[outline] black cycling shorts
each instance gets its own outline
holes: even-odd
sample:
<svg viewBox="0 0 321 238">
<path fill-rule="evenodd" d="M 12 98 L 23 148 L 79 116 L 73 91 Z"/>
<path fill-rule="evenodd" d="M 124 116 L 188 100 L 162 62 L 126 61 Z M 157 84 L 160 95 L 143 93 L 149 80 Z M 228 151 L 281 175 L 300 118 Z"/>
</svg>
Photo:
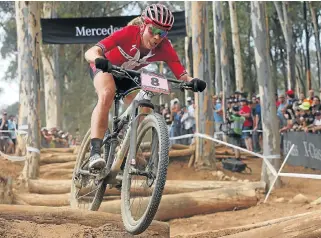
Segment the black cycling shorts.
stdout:
<svg viewBox="0 0 321 238">
<path fill-rule="evenodd" d="M 114 79 L 116 87 L 117 92 L 122 94 L 127 95 L 132 92 L 138 90 L 140 90 L 140 88 L 135 82 L 130 79 L 122 77 L 115 77 L 114 75 Z M 103 70 L 98 69 L 95 69 L 95 72 L 91 66 L 90 69 L 90 75 L 92 80 L 93 80 L 97 73 Z"/>
</svg>

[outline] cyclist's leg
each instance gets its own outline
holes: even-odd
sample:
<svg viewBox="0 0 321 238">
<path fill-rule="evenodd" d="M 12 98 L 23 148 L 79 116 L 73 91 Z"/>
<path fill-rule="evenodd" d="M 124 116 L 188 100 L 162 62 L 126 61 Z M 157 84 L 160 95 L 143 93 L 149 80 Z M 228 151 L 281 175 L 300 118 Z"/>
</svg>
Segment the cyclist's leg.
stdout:
<svg viewBox="0 0 321 238">
<path fill-rule="evenodd" d="M 108 127 L 108 114 L 114 98 L 116 89 L 114 80 L 112 75 L 108 73 L 104 73 L 101 71 L 95 74 L 93 79 L 96 92 L 98 97 L 98 101 L 93 111 L 91 119 L 91 156 L 89 166 L 89 168 L 94 168 L 99 169 L 105 167 L 106 163 L 101 157 L 100 152 L 102 142 L 105 132 Z"/>
</svg>

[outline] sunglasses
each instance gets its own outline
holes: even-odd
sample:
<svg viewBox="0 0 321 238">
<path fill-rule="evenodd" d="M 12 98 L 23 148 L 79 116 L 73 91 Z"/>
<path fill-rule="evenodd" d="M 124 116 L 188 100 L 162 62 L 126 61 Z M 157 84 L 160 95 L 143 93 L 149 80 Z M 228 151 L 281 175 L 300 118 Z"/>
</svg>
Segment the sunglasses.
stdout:
<svg viewBox="0 0 321 238">
<path fill-rule="evenodd" d="M 153 26 L 151 26 L 148 28 L 150 35 L 151 33 L 154 37 L 154 35 L 158 35 L 162 38 L 166 37 L 168 33 L 168 31 L 162 30 Z"/>
</svg>

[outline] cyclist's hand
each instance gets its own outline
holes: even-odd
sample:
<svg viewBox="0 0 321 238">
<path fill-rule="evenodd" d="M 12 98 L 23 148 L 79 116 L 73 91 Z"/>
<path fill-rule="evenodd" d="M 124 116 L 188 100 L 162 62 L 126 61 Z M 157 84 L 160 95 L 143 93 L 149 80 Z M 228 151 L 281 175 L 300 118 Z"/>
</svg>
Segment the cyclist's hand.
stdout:
<svg viewBox="0 0 321 238">
<path fill-rule="evenodd" d="M 95 60 L 95 64 L 96 68 L 100 69 L 104 72 L 111 72 L 112 68 L 112 65 L 109 60 L 102 58 L 96 58 Z"/>
<path fill-rule="evenodd" d="M 190 81 L 191 82 L 185 83 L 195 92 L 203 92 L 206 87 L 206 82 L 197 78 L 195 78 Z"/>
</svg>

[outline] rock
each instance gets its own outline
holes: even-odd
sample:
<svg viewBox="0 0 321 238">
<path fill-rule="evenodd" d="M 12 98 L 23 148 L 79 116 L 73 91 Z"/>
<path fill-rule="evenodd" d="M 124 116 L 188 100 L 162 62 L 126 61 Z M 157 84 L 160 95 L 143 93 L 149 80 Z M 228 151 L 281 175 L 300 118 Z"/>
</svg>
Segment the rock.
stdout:
<svg viewBox="0 0 321 238">
<path fill-rule="evenodd" d="M 321 197 L 319 197 L 319 198 L 315 200 L 310 203 L 312 205 L 317 205 L 321 204 Z"/>
<path fill-rule="evenodd" d="M 305 196 L 301 194 L 298 194 L 289 201 L 290 203 L 294 203 L 298 204 L 307 203 L 309 202 L 309 199 Z"/>
<path fill-rule="evenodd" d="M 243 181 L 246 183 L 249 183 L 249 180 L 247 179 Z"/>
<path fill-rule="evenodd" d="M 274 202 L 279 203 L 281 203 L 285 201 L 286 200 L 282 197 L 280 198 L 276 198 L 274 201 Z"/>
<path fill-rule="evenodd" d="M 224 176 L 224 173 L 221 171 L 217 171 L 216 175 L 220 181 L 221 180 L 222 180 Z"/>
<path fill-rule="evenodd" d="M 244 181 L 240 179 L 238 180 L 236 181 L 238 182 L 242 182 Z"/>
</svg>

